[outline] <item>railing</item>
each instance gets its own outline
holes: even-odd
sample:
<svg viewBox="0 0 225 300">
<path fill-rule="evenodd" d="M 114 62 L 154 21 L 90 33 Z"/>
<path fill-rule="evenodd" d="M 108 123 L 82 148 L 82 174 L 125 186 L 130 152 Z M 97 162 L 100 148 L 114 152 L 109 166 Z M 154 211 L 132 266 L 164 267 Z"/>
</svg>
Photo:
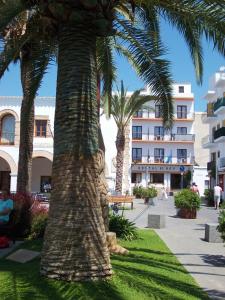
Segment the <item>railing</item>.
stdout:
<svg viewBox="0 0 225 300">
<path fill-rule="evenodd" d="M 133 115 L 133 118 L 144 118 L 157 119 L 162 118 L 162 115 L 157 116 L 154 114 L 156 113 L 151 110 L 153 109 L 146 110 L 148 109 L 144 109 Z M 186 113 L 188 114 L 179 114 L 175 113 L 174 116 L 174 118 L 179 120 L 180 119 L 193 119 L 194 117 L 194 113 L 188 112 Z"/>
<path fill-rule="evenodd" d="M 14 145 L 15 137 L 15 133 L 7 132 L 1 132 L 0 135 L 0 145 Z"/>
<path fill-rule="evenodd" d="M 214 112 L 219 109 L 219 108 L 224 106 L 225 108 L 225 97 L 221 97 L 223 98 L 218 98 L 216 102 L 214 104 Z"/>
<path fill-rule="evenodd" d="M 222 128 L 217 129 L 214 134 L 214 140 L 218 139 L 219 138 L 224 136 L 225 138 L 225 127 L 220 127 Z"/>
<path fill-rule="evenodd" d="M 132 158 L 132 163 L 136 164 L 139 163 L 151 163 L 168 164 L 190 164 L 194 163 L 194 157 L 188 157 L 178 158 L 177 156 L 175 157 L 168 155 L 166 157 L 166 154 L 163 158 L 163 156 L 144 156 L 137 158 Z"/>
<path fill-rule="evenodd" d="M 223 157 L 219 159 L 218 168 L 220 169 L 224 169 L 225 167 L 225 157 Z"/>
<path fill-rule="evenodd" d="M 214 143 L 214 138 L 212 136 L 208 135 L 204 137 L 203 137 L 201 142 L 203 146 L 204 145 L 211 143 Z"/>
<path fill-rule="evenodd" d="M 195 140 L 195 135 L 193 134 L 177 134 L 161 135 L 157 135 L 153 133 L 133 133 L 132 136 L 133 140 L 137 140 L 152 141 L 188 141 L 190 142 Z"/>
</svg>

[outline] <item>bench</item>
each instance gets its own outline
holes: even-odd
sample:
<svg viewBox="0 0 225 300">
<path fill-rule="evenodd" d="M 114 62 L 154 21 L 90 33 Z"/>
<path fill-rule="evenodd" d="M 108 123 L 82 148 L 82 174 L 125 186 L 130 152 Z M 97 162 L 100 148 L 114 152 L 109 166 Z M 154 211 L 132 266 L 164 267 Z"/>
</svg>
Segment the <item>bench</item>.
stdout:
<svg viewBox="0 0 225 300">
<path fill-rule="evenodd" d="M 131 203 L 131 209 L 133 209 L 133 200 L 136 198 L 133 196 L 124 196 L 120 195 L 122 196 L 109 196 L 108 198 L 108 202 L 111 203 Z"/>
</svg>

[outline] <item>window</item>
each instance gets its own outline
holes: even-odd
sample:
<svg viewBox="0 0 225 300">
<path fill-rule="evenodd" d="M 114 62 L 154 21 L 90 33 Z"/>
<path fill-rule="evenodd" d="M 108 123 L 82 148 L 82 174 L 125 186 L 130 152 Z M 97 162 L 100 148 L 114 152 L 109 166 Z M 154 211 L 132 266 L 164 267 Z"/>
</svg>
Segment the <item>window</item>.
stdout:
<svg viewBox="0 0 225 300">
<path fill-rule="evenodd" d="M 143 111 L 142 110 L 138 110 L 140 111 L 136 111 L 134 114 L 134 117 L 143 117 Z"/>
<path fill-rule="evenodd" d="M 217 156 L 219 159 L 220 157 L 220 151 L 218 151 Z"/>
<path fill-rule="evenodd" d="M 132 161 L 141 162 L 142 160 L 142 148 L 132 148 Z"/>
<path fill-rule="evenodd" d="M 211 153 L 211 161 L 214 161 L 215 163 L 216 159 L 216 152 L 212 152 L 214 153 Z"/>
<path fill-rule="evenodd" d="M 214 137 L 216 129 L 216 127 L 213 127 L 212 130 L 212 142 L 214 142 Z"/>
<path fill-rule="evenodd" d="M 164 127 L 160 126 L 155 126 L 154 129 L 154 133 L 155 139 L 159 140 L 162 139 L 163 139 L 164 135 Z"/>
<path fill-rule="evenodd" d="M 162 148 L 155 148 L 154 151 L 154 160 L 156 163 L 159 162 L 164 162 L 164 149 Z"/>
<path fill-rule="evenodd" d="M 141 141 L 142 137 L 142 126 L 132 126 L 132 138 L 135 139 L 140 139 Z"/>
<path fill-rule="evenodd" d="M 187 127 L 177 127 L 177 134 L 182 135 L 186 135 L 187 133 Z"/>
<path fill-rule="evenodd" d="M 132 173 L 131 176 L 131 183 L 141 183 L 142 179 L 142 174 L 140 173 Z"/>
<path fill-rule="evenodd" d="M 177 118 L 180 119 L 186 119 L 187 117 L 187 106 L 185 105 L 178 105 L 177 108 Z"/>
<path fill-rule="evenodd" d="M 179 86 L 179 93 L 184 93 L 184 86 Z"/>
<path fill-rule="evenodd" d="M 8 114 L 3 117 L 1 123 L 1 144 L 13 145 L 14 144 L 15 134 L 15 119 L 13 115 Z"/>
<path fill-rule="evenodd" d="M 155 118 L 161 118 L 162 116 L 163 108 L 162 110 L 163 105 L 155 105 Z"/>
<path fill-rule="evenodd" d="M 159 183 L 164 184 L 164 174 L 162 173 L 150 173 L 150 183 Z"/>
<path fill-rule="evenodd" d="M 46 137 L 47 135 L 47 120 L 35 120 L 35 136 L 40 137 Z"/>
<path fill-rule="evenodd" d="M 187 149 L 177 149 L 177 157 L 178 163 L 186 163 L 187 161 Z"/>
</svg>

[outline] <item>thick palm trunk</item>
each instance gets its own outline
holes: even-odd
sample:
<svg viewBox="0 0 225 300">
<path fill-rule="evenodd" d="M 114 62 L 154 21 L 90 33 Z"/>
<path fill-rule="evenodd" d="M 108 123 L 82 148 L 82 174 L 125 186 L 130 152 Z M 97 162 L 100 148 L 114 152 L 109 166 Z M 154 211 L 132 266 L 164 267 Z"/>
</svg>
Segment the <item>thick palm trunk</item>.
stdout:
<svg viewBox="0 0 225 300">
<path fill-rule="evenodd" d="M 52 179 L 53 183 L 48 225 L 46 230 L 41 261 L 41 273 L 49 277 L 71 281 L 89 280 L 109 276 L 111 273 L 111 269 L 100 202 L 100 195 L 98 189 L 100 177 L 100 171 L 99 162 L 101 158 L 98 149 L 98 117 L 96 95 L 96 40 L 95 33 L 83 26 L 74 28 L 65 26 L 59 33 L 59 46 L 57 90 L 54 141 L 54 154 Z"/>
<path fill-rule="evenodd" d="M 23 97 L 21 106 L 20 119 L 20 133 L 19 156 L 18 168 L 17 185 L 17 191 L 20 192 L 29 193 L 31 190 L 31 181 L 32 161 L 33 145 L 34 123 L 34 99 L 31 100 L 30 93 L 30 84 L 31 84 L 30 80 L 29 75 L 32 69 L 31 61 L 22 58 L 21 59 L 21 80 L 23 91 Z"/>
<path fill-rule="evenodd" d="M 116 145 L 117 150 L 116 163 L 116 184 L 115 189 L 118 193 L 122 194 L 122 190 L 123 172 L 124 157 L 125 141 L 125 136 L 124 131 L 120 131 L 120 129 L 117 134 Z"/>
</svg>

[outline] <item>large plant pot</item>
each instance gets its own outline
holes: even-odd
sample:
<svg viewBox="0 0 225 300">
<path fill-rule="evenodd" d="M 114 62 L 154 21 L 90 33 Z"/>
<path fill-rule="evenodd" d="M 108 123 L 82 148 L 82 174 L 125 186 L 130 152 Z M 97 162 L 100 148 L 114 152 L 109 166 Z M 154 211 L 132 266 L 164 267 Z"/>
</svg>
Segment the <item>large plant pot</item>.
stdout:
<svg viewBox="0 0 225 300">
<path fill-rule="evenodd" d="M 184 208 L 180 208 L 178 211 L 178 215 L 180 218 L 189 219 L 196 219 L 197 215 L 197 209 L 193 208 L 195 209 Z"/>
</svg>

